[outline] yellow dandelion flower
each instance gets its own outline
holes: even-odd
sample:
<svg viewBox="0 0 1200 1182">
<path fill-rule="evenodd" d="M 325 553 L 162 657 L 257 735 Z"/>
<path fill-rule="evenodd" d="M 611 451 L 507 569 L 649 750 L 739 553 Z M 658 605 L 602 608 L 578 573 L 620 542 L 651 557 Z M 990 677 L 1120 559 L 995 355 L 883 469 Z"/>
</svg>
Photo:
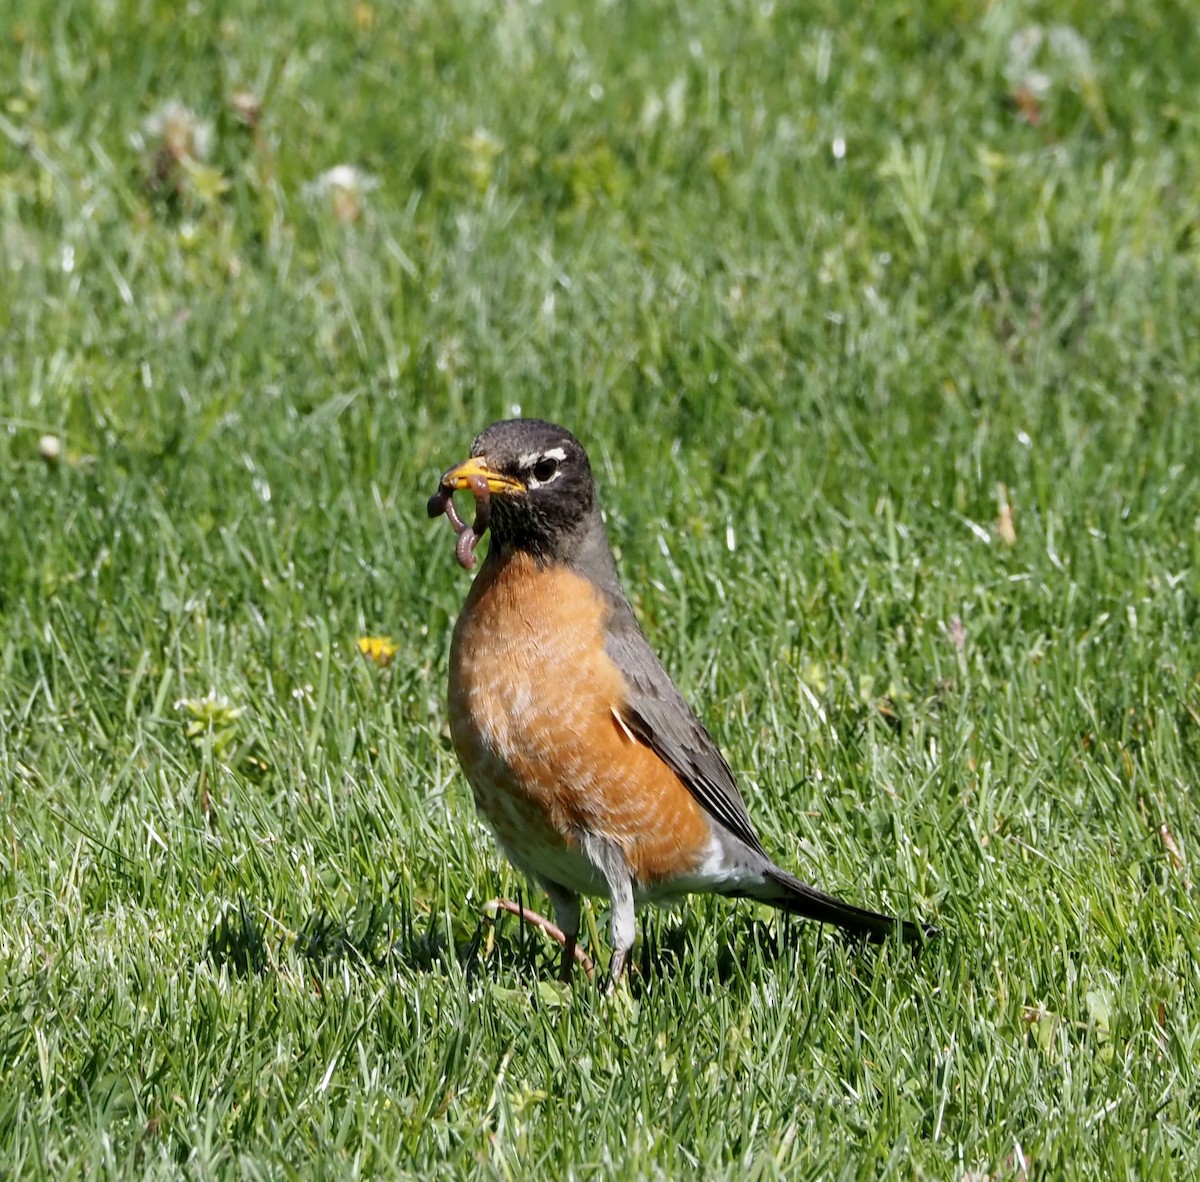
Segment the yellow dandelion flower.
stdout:
<svg viewBox="0 0 1200 1182">
<path fill-rule="evenodd" d="M 398 650 L 398 645 L 393 642 L 391 637 L 360 637 L 357 641 L 357 646 L 364 657 L 381 667 L 386 667 Z"/>
</svg>

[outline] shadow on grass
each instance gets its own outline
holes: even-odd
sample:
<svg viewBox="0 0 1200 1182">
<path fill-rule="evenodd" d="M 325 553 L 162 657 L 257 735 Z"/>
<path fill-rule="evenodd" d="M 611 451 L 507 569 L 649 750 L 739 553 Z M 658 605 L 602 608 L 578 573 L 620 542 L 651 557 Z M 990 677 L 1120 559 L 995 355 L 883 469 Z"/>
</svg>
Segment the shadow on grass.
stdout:
<svg viewBox="0 0 1200 1182">
<path fill-rule="evenodd" d="M 206 939 L 206 949 L 209 959 L 219 967 L 226 967 L 236 975 L 243 976 L 264 971 L 268 963 L 268 953 L 262 926 L 244 898 L 240 897 L 236 905 L 227 906 Z"/>
<path fill-rule="evenodd" d="M 396 971 L 445 973 L 453 963 L 468 980 L 484 976 L 492 981 L 531 986 L 556 979 L 560 948 L 535 926 L 507 912 L 477 915 L 473 928 L 463 924 L 450 934 L 434 908 L 417 913 L 404 895 L 362 900 L 342 918 L 322 910 L 309 915 L 293 938 L 294 953 L 314 968 L 347 963 L 373 973 Z M 701 927 L 712 921 L 699 911 L 642 913 L 641 935 L 631 966 L 630 989 L 636 996 L 690 969 L 688 962 L 699 956 L 712 962 L 701 975 L 714 988 L 724 988 L 782 965 L 812 974 L 826 958 L 821 955 L 820 925 L 784 915 L 761 917 L 738 907 L 721 919 L 713 951 Z M 259 914 L 243 896 L 227 907 L 205 941 L 208 959 L 238 975 L 262 974 L 278 965 L 288 938 L 269 944 Z M 858 954 L 868 955 L 874 947 L 864 940 L 842 935 L 840 939 Z M 596 982 L 603 983 L 609 949 L 597 947 Z M 576 982 L 585 979 L 576 967 Z"/>
<path fill-rule="evenodd" d="M 296 956 L 313 967 L 349 964 L 371 972 L 406 970 L 412 972 L 443 972 L 454 962 L 468 978 L 484 973 L 496 978 L 511 974 L 532 979 L 555 970 L 556 960 L 543 936 L 529 925 L 510 916 L 477 915 L 473 928 L 462 925 L 449 932 L 436 908 L 417 913 L 408 898 L 390 893 L 384 897 L 361 900 L 347 913 L 339 916 L 322 909 L 310 914 L 291 937 L 284 935 L 277 941 L 268 940 L 261 910 L 243 895 L 226 906 L 205 940 L 205 954 L 213 964 L 239 976 L 258 975 L 278 967 L 290 941 Z"/>
</svg>

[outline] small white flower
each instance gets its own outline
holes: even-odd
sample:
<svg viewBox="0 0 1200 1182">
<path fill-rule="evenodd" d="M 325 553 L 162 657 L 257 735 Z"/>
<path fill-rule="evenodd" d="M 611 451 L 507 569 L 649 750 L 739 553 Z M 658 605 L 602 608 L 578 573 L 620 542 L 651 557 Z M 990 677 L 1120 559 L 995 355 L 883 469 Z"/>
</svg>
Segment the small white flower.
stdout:
<svg viewBox="0 0 1200 1182">
<path fill-rule="evenodd" d="M 167 101 L 145 119 L 141 128 L 145 144 L 152 149 L 161 150 L 177 161 L 188 160 L 202 161 L 207 159 L 211 151 L 213 139 L 212 124 L 198 116 L 196 112 L 178 100 Z"/>
<path fill-rule="evenodd" d="M 1076 29 L 1067 25 L 1054 25 L 1047 29 L 1037 24 L 1031 24 L 1015 32 L 1010 39 L 1004 73 L 1011 87 L 1022 90 L 1036 98 L 1044 98 L 1056 83 L 1060 85 L 1066 81 L 1078 82 L 1094 75 L 1094 64 L 1088 43 Z"/>
<path fill-rule="evenodd" d="M 360 194 L 370 191 L 378 187 L 377 179 L 352 165 L 340 163 L 324 172 L 310 185 L 310 189 L 316 194 L 326 194 L 338 191 L 354 192 Z"/>
<path fill-rule="evenodd" d="M 339 164 L 325 171 L 303 189 L 309 199 L 329 202 L 335 216 L 341 221 L 350 222 L 356 221 L 360 213 L 362 197 L 380 186 L 378 179 L 353 165 Z"/>
</svg>

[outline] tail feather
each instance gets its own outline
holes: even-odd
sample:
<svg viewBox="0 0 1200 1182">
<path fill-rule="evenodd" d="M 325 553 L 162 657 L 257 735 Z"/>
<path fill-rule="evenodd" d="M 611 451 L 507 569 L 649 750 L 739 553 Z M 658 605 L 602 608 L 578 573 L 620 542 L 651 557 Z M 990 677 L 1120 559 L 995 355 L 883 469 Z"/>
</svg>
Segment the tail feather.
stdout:
<svg viewBox="0 0 1200 1182">
<path fill-rule="evenodd" d="M 830 923 L 875 942 L 885 942 L 897 928 L 905 941 L 914 942 L 935 937 L 938 933 L 935 927 L 913 923 L 850 904 L 803 882 L 780 867 L 772 867 L 767 873 L 768 887 L 777 888 L 760 896 L 762 900 L 787 912 L 821 922 Z"/>
</svg>

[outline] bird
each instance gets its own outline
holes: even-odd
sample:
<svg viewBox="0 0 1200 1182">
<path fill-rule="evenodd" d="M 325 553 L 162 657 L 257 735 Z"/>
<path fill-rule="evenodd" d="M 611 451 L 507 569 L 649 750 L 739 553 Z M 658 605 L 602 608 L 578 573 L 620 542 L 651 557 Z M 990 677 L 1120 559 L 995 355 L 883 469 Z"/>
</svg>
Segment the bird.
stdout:
<svg viewBox="0 0 1200 1182">
<path fill-rule="evenodd" d="M 452 743 L 476 804 L 509 861 L 545 890 L 564 938 L 559 978 L 569 982 L 576 952 L 582 896 L 607 898 L 611 909 L 611 952 L 606 987 L 613 990 L 625 974 L 636 931 L 635 908 L 705 892 L 752 899 L 880 943 L 898 933 L 905 941 L 922 941 L 936 930 L 854 905 L 802 881 L 773 860 L 759 839 L 728 762 L 649 644 L 619 581 L 587 452 L 571 431 L 539 418 L 496 421 L 474 439 L 468 458 L 445 471 L 428 509 L 434 516 L 457 489 L 475 492 L 491 545 L 453 627 L 449 666 L 448 718 Z"/>
</svg>

